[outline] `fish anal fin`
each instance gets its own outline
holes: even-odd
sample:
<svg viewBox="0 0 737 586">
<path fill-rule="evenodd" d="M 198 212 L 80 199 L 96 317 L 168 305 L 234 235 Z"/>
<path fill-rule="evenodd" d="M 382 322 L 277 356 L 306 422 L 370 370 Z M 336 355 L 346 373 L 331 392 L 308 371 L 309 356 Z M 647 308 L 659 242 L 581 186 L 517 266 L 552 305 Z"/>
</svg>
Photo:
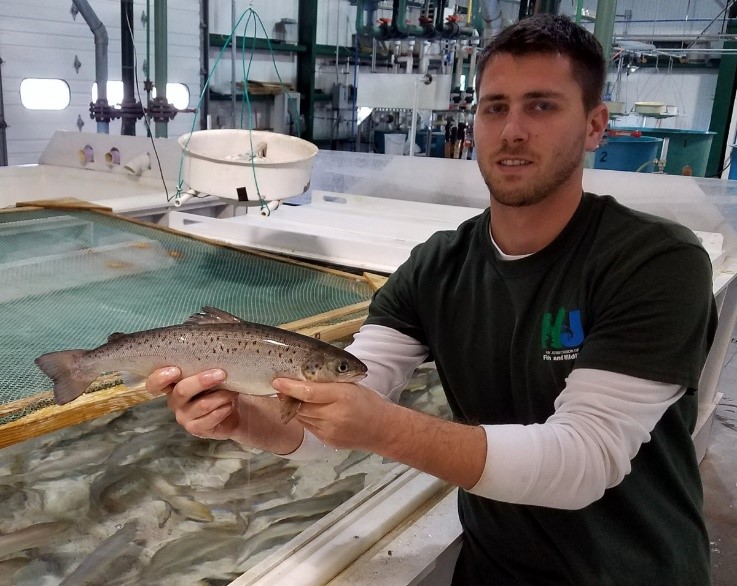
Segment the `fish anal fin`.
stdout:
<svg viewBox="0 0 737 586">
<path fill-rule="evenodd" d="M 280 417 L 283 424 L 286 424 L 294 418 L 298 411 L 301 404 L 299 400 L 289 396 L 284 396 L 281 398 Z"/>
<path fill-rule="evenodd" d="M 219 324 L 244 324 L 246 322 L 240 318 L 223 310 L 210 306 L 204 306 L 201 311 L 188 317 L 184 322 L 186 324 L 196 325 Z"/>
</svg>

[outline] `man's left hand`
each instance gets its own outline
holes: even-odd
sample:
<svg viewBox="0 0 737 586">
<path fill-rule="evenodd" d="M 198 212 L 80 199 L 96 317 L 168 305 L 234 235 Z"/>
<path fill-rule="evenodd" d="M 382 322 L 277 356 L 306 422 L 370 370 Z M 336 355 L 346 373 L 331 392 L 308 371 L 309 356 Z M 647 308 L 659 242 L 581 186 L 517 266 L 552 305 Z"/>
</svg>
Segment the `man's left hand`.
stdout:
<svg viewBox="0 0 737 586">
<path fill-rule="evenodd" d="M 282 378 L 277 378 L 271 384 L 279 394 L 290 396 L 302 402 L 295 418 L 309 431 L 326 444 L 336 448 L 374 451 L 378 448 L 380 440 L 390 435 L 382 423 L 386 417 L 387 410 L 395 406 L 374 391 L 360 385 L 351 383 L 320 383 Z"/>
</svg>

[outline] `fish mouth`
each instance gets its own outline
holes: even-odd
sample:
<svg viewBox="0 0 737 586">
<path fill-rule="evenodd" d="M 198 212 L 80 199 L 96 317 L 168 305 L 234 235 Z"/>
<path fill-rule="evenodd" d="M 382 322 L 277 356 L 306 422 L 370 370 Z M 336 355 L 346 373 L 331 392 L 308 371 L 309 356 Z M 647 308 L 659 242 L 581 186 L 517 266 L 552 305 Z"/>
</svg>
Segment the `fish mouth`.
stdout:
<svg viewBox="0 0 737 586">
<path fill-rule="evenodd" d="M 368 372 L 362 372 L 351 375 L 346 376 L 345 378 L 341 378 L 341 382 L 352 383 L 356 383 L 366 378 Z"/>
</svg>

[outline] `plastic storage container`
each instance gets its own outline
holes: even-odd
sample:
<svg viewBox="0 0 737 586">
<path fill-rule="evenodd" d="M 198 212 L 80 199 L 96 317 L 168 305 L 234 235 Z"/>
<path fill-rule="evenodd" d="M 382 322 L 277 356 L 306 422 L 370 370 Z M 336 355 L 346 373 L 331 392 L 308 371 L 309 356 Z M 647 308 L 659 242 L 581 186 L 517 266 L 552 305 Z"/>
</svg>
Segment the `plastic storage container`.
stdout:
<svg viewBox="0 0 737 586">
<path fill-rule="evenodd" d="M 655 168 L 655 161 L 658 157 L 663 142 L 662 138 L 648 137 L 615 136 L 610 138 L 595 151 L 595 157 L 594 168 L 636 172 L 653 172 Z"/>
<path fill-rule="evenodd" d="M 692 176 L 705 177 L 709 155 L 715 133 L 711 131 L 650 128 L 627 128 L 626 130 L 639 130 L 643 136 L 649 136 L 664 139 L 668 137 L 669 141 L 666 156 L 665 174 L 682 175 L 685 167 L 690 167 Z M 660 157 L 661 149 L 657 153 Z"/>
</svg>

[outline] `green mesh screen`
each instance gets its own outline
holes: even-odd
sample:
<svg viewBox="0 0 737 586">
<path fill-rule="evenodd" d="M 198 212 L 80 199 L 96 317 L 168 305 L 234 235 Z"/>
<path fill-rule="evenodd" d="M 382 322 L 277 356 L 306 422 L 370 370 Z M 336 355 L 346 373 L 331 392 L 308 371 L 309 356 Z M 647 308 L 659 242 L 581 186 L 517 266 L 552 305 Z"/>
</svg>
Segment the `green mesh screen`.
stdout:
<svg viewBox="0 0 737 586">
<path fill-rule="evenodd" d="M 372 293 L 366 282 L 199 241 L 96 212 L 34 210 L 0 213 L 0 325 L 0 405 L 50 389 L 50 382 L 33 362 L 35 357 L 49 351 L 73 348 L 92 348 L 104 343 L 111 332 L 130 332 L 179 323 L 205 305 L 215 306 L 250 321 L 278 325 L 369 299 Z"/>
</svg>

